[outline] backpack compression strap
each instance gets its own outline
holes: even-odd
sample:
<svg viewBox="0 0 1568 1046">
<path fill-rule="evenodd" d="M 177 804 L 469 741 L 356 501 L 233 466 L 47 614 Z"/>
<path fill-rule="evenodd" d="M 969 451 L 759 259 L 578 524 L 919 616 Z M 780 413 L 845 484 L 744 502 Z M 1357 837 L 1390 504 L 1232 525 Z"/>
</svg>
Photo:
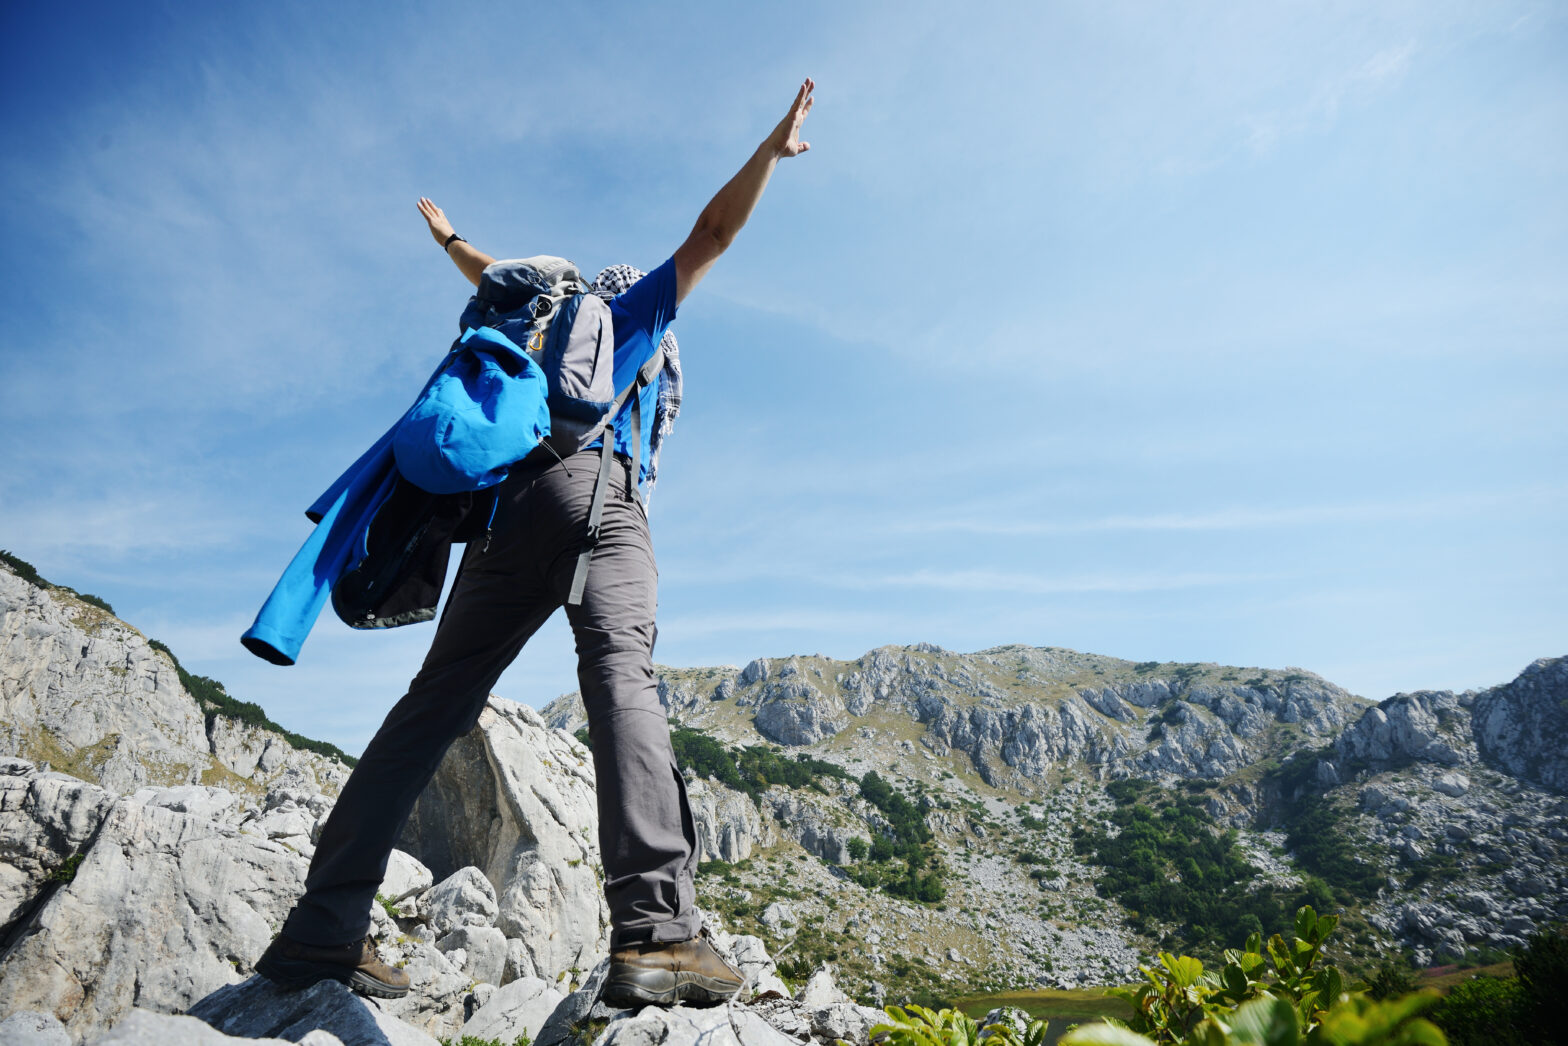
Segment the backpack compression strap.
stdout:
<svg viewBox="0 0 1568 1046">
<path fill-rule="evenodd" d="M 587 531 L 575 567 L 567 604 L 574 606 L 581 604 L 592 554 L 600 539 L 600 528 L 614 449 L 614 420 L 628 397 L 632 397 L 632 431 L 630 436 L 633 459 L 633 493 L 635 497 L 636 471 L 640 466 L 640 392 L 658 376 L 663 364 L 663 349 L 656 349 L 653 355 L 639 370 L 632 383 L 617 396 L 609 411 L 601 442 L 600 462 L 589 514 Z"/>
</svg>

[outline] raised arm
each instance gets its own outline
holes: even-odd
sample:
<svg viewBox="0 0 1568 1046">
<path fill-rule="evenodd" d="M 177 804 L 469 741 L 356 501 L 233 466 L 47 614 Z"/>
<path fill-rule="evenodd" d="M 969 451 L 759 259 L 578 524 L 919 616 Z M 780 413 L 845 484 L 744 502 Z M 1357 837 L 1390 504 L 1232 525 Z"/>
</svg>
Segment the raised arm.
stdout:
<svg viewBox="0 0 1568 1046">
<path fill-rule="evenodd" d="M 723 186 L 702 211 L 691 233 L 674 254 L 677 304 L 683 300 L 707 273 L 718 258 L 731 244 L 748 219 L 766 187 L 778 160 L 799 155 L 809 149 L 809 143 L 799 140 L 800 126 L 813 105 L 814 82 L 808 77 L 801 86 L 788 112 L 740 170 Z"/>
<path fill-rule="evenodd" d="M 453 238 L 454 230 L 441 209 L 428 199 L 421 197 L 418 202 L 418 209 L 427 222 L 431 233 L 438 245 L 445 245 L 446 253 L 466 278 L 477 287 L 484 268 L 492 263 L 494 259 L 475 248 L 465 240 Z"/>
</svg>

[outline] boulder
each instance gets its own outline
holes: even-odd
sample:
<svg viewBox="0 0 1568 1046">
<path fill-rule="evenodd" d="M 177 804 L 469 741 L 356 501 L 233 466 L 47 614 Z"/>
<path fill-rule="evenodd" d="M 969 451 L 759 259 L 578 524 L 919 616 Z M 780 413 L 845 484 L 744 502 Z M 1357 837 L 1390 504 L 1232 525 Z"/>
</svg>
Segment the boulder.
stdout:
<svg viewBox="0 0 1568 1046">
<path fill-rule="evenodd" d="M 669 1008 L 647 1007 L 636 1014 L 612 1021 L 595 1041 L 594 1046 L 799 1046 L 798 1040 L 788 1037 L 767 1023 L 762 1016 L 744 1007 L 715 1006 L 698 1008 L 681 1005 Z"/>
<path fill-rule="evenodd" d="M 294 1046 L 289 1040 L 278 1038 L 257 1038 L 230 1036 L 216 1030 L 197 1018 L 183 1015 L 157 1014 L 147 1010 L 135 1009 L 109 1032 L 90 1041 L 89 1046 L 253 1046 Z M 313 1029 L 300 1040 L 301 1046 L 343 1046 L 341 1040 L 327 1032 Z"/>
<path fill-rule="evenodd" d="M 436 1038 L 384 1011 L 380 1002 L 359 996 L 344 985 L 330 979 L 298 991 L 280 989 L 262 977 L 254 977 L 245 982 L 224 987 L 197 1002 L 189 1014 L 226 1035 L 252 1040 L 270 1037 L 291 1042 L 303 1042 L 308 1035 L 319 1031 L 332 1035 L 345 1046 L 437 1046 Z"/>
<path fill-rule="evenodd" d="M 461 868 L 434 886 L 422 900 L 423 912 L 429 924 L 438 937 L 446 935 L 461 927 L 494 925 L 498 908 L 495 888 L 480 869 L 470 866 Z"/>
<path fill-rule="evenodd" d="M 378 897 L 383 897 L 395 904 L 431 888 L 434 882 L 432 872 L 416 858 L 395 848 L 390 854 L 386 875 L 377 891 Z"/>
<path fill-rule="evenodd" d="M 242 834 L 235 828 L 126 798 L 115 801 L 71 881 L 61 886 L 31 919 L 0 965 L 0 1013 L 29 1008 L 56 1014 L 77 1038 L 114 1024 L 135 1005 L 162 1012 L 180 1012 L 218 988 L 242 979 L 262 952 L 303 887 L 307 861 L 277 843 Z"/>
<path fill-rule="evenodd" d="M 530 1040 L 537 1038 L 545 1022 L 565 997 L 547 982 L 536 978 L 526 978 L 513 981 L 497 989 L 462 1026 L 461 1035 L 509 1044 L 525 1034 Z"/>
<path fill-rule="evenodd" d="M 71 1037 L 64 1027 L 53 1015 L 30 1011 L 20 1011 L 0 1020 L 0 1046 L 72 1046 Z"/>
<path fill-rule="evenodd" d="M 91 840 L 114 801 L 114 796 L 99 787 L 59 773 L 40 773 L 32 763 L 16 759 L 0 759 L 0 931 L 19 918 L 50 879 Z"/>
<path fill-rule="evenodd" d="M 608 913 L 598 876 L 597 807 L 590 753 L 570 735 L 549 728 L 532 708 L 491 697 L 474 730 L 454 743 L 410 818 L 398 845 L 444 879 L 465 866 L 478 867 L 496 890 L 495 924 L 508 938 L 522 942 L 534 970 L 546 979 L 572 967 L 583 967 L 608 950 Z"/>
<path fill-rule="evenodd" d="M 450 961 L 475 982 L 501 985 L 507 957 L 508 942 L 501 930 L 488 926 L 462 926 L 438 939 L 436 949 L 447 955 Z M 455 956 L 460 950 L 464 959 L 459 963 Z"/>
</svg>

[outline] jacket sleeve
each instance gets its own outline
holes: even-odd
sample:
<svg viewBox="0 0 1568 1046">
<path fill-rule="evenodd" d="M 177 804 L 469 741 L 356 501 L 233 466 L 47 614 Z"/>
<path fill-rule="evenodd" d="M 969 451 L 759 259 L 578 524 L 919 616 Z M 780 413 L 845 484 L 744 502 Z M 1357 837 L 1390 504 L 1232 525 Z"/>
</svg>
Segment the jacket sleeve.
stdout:
<svg viewBox="0 0 1568 1046">
<path fill-rule="evenodd" d="M 331 594 L 332 586 L 350 564 L 379 505 L 389 496 L 397 480 L 388 434 L 312 506 L 311 513 L 320 512 L 317 525 L 284 572 L 250 629 L 241 637 L 244 646 L 259 657 L 278 665 L 294 665 L 302 645 Z"/>
</svg>

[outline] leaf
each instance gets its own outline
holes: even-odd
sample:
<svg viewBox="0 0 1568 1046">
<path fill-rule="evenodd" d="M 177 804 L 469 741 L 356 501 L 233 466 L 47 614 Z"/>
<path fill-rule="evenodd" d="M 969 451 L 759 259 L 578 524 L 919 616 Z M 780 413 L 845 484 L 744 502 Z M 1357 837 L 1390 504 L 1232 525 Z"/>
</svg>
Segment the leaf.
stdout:
<svg viewBox="0 0 1568 1046">
<path fill-rule="evenodd" d="M 1170 972 L 1173 981 L 1177 986 L 1185 989 L 1190 988 L 1199 981 L 1203 973 L 1203 965 L 1201 961 L 1189 956 L 1174 957 L 1167 953 L 1161 953 L 1159 957 L 1161 962 Z"/>
<path fill-rule="evenodd" d="M 1296 914 L 1294 925 L 1294 934 L 1299 939 L 1309 939 L 1317 926 L 1317 915 L 1311 905 L 1304 905 Z"/>
<path fill-rule="evenodd" d="M 1082 1025 L 1070 1032 L 1060 1040 L 1061 1046 L 1155 1046 L 1154 1041 L 1127 1029 L 1098 1023 L 1086 1025 Z"/>
<path fill-rule="evenodd" d="M 1296 1046 L 1300 1038 L 1295 1012 L 1287 1000 L 1279 998 L 1262 998 L 1245 1004 L 1237 1010 L 1230 1027 L 1232 1043 L 1253 1046 Z"/>
</svg>

